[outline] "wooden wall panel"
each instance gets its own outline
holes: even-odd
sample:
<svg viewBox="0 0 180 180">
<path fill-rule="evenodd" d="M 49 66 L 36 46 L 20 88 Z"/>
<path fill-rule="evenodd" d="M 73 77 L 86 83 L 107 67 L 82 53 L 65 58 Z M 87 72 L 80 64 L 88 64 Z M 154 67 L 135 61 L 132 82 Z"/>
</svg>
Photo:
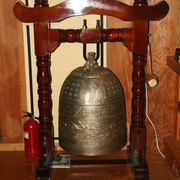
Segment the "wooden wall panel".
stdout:
<svg viewBox="0 0 180 180">
<path fill-rule="evenodd" d="M 163 149 L 163 137 L 169 134 L 176 134 L 176 113 L 177 109 L 176 105 L 178 85 L 178 78 L 176 74 L 166 66 L 166 59 L 167 55 L 171 55 L 175 53 L 175 48 L 180 47 L 180 7 L 180 1 L 178 0 L 170 1 L 172 0 L 167 0 L 170 6 L 170 11 L 167 17 L 160 21 L 150 23 L 150 33 L 152 34 L 150 40 L 152 48 L 154 73 L 158 75 L 159 79 L 159 83 L 157 87 L 153 88 L 148 88 L 149 96 L 149 115 L 156 127 L 158 132 L 160 148 Z M 132 58 L 129 52 L 122 45 L 116 44 L 108 44 L 108 65 L 111 70 L 117 75 L 121 82 L 125 91 L 126 99 L 128 126 L 130 122 L 131 110 L 131 90 L 132 62 Z M 156 151 L 155 137 L 153 129 L 149 122 L 146 119 L 147 131 L 147 151 Z M 108 28 L 113 27 L 120 27 L 124 26 L 124 22 L 122 22 L 114 18 L 108 18 Z M 149 0 L 150 5 L 154 4 L 158 2 L 157 0 Z M 133 5 L 133 0 L 124 1 L 124 2 Z"/>
<path fill-rule="evenodd" d="M 20 118 L 22 115 L 22 111 L 27 109 L 26 106 L 25 70 L 24 64 L 23 45 L 23 39 L 22 24 L 16 20 L 13 14 L 13 7 L 17 0 L 8 0 L 4 1 L 0 1 L 0 100 L 0 134 L 2 137 L 3 143 L 22 142 L 23 140 L 22 125 L 24 124 Z"/>
<path fill-rule="evenodd" d="M 151 22 L 150 27 L 150 32 L 152 36 L 150 40 L 152 47 L 153 57 L 152 55 L 153 60 L 153 64 L 154 72 L 158 75 L 159 79 L 159 83 L 157 87 L 153 89 L 149 88 L 149 104 L 150 108 L 149 111 L 149 115 L 152 119 L 157 129 L 158 134 L 161 148 L 163 145 L 163 137 L 169 134 L 176 134 L 176 129 L 177 115 L 176 117 L 177 109 L 177 101 L 178 81 L 178 77 L 171 69 L 166 66 L 166 60 L 168 55 L 172 55 L 175 53 L 175 49 L 180 46 L 180 14 L 179 16 L 180 8 L 180 0 L 173 0 L 175 1 L 167 0 L 170 7 L 169 15 L 159 22 Z M 147 145 L 149 150 L 152 151 L 155 147 L 155 137 L 152 142 L 152 137 L 154 137 L 154 133 L 152 127 L 148 124 L 148 128 Z M 151 4 L 158 1 L 150 1 Z"/>
</svg>

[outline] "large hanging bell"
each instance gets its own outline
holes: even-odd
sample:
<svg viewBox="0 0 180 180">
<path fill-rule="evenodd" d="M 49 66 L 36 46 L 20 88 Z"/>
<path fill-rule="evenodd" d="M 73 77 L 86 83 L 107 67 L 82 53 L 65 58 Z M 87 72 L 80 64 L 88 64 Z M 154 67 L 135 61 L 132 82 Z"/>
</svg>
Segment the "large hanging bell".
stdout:
<svg viewBox="0 0 180 180">
<path fill-rule="evenodd" d="M 126 129 L 126 122 L 125 103 L 123 91 L 122 87 L 119 81 L 113 73 L 109 69 L 99 66 L 95 60 L 95 53 L 88 53 L 88 59 L 84 66 L 78 68 L 72 71 L 65 81 L 62 87 L 60 95 L 59 104 L 59 143 L 61 147 L 65 150 L 75 154 L 84 155 L 102 155 L 111 153 L 119 150 L 126 145 L 127 140 Z"/>
</svg>

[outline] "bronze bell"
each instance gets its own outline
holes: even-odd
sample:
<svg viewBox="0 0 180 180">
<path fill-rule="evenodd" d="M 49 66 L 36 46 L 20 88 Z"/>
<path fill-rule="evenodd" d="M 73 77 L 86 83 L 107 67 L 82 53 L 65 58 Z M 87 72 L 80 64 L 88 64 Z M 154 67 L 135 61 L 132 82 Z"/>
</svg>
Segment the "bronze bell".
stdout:
<svg viewBox="0 0 180 180">
<path fill-rule="evenodd" d="M 109 154 L 119 150 L 126 145 L 127 140 L 126 129 L 126 122 L 125 103 L 123 90 L 121 84 L 117 78 L 109 69 L 99 66 L 95 60 L 95 53 L 88 53 L 88 59 L 84 66 L 78 68 L 72 71 L 65 81 L 62 87 L 60 95 L 59 104 L 59 143 L 61 147 L 65 150 L 76 154 L 83 155 L 90 155 L 88 156 Z"/>
</svg>

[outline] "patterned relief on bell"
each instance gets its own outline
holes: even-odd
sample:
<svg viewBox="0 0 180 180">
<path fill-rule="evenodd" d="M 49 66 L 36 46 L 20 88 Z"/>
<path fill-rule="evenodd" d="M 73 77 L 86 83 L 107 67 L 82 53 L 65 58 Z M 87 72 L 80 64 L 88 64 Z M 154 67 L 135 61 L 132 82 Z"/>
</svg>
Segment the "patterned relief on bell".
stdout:
<svg viewBox="0 0 180 180">
<path fill-rule="evenodd" d="M 96 106 L 96 108 L 93 107 L 95 106 L 86 106 L 71 104 L 66 103 L 68 102 L 64 102 L 62 106 L 60 104 L 60 112 L 61 114 L 66 116 L 70 118 L 88 118 L 86 117 L 95 118 L 100 118 L 113 117 L 119 115 L 123 110 L 122 108 L 120 109 L 119 107 L 123 107 L 123 102 L 119 102 L 121 101 L 117 102 L 116 102 L 108 104 L 104 104 L 104 106 L 100 105 Z"/>
<path fill-rule="evenodd" d="M 63 122 L 60 123 L 61 134 L 61 138 L 70 139 L 68 138 L 72 138 L 66 135 L 70 133 L 73 138 L 73 141 L 81 143 L 92 144 L 98 146 L 102 146 L 111 144 L 114 141 L 121 141 L 121 134 L 125 134 L 120 131 L 115 127 L 125 127 L 125 123 L 118 118 L 125 118 L 123 111 L 120 115 L 114 118 L 110 119 L 105 119 L 101 122 L 97 121 L 97 119 L 92 120 L 88 119 L 89 120 L 81 119 L 77 119 L 69 122 L 69 118 L 64 116 L 60 116 L 63 118 Z M 125 133 L 126 129 L 122 129 Z"/>
<path fill-rule="evenodd" d="M 117 98 L 120 99 L 122 99 L 122 93 L 123 93 L 120 86 L 117 82 L 116 80 L 112 80 L 108 78 L 108 80 L 100 79 L 99 80 L 95 79 L 87 79 L 81 78 L 83 79 L 76 79 L 72 78 L 69 80 L 68 78 L 65 84 L 66 85 L 62 87 L 63 98 L 72 103 L 74 102 L 78 103 L 82 103 L 90 105 L 91 104 L 99 104 L 111 101 L 117 100 Z"/>
<path fill-rule="evenodd" d="M 86 80 L 81 83 L 80 93 L 79 91 L 79 97 L 82 103 L 90 105 L 91 104 L 101 104 L 106 98 L 106 93 L 105 89 L 104 84 L 100 81 L 98 85 L 96 80 L 92 80 L 90 81 Z"/>
<path fill-rule="evenodd" d="M 82 67 L 78 67 L 78 68 L 72 71 L 70 75 L 73 75 L 77 77 L 84 77 L 88 78 L 99 77 L 108 76 L 111 72 L 110 73 L 109 69 L 105 68 L 103 68 L 99 66 L 96 68 L 89 71 L 90 70 L 84 70 L 84 69 L 83 65 Z"/>
</svg>

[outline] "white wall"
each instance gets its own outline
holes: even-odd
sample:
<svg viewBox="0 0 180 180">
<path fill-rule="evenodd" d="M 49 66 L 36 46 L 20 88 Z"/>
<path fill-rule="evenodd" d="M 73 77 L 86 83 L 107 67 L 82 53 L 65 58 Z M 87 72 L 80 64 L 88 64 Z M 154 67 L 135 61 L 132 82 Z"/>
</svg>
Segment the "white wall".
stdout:
<svg viewBox="0 0 180 180">
<path fill-rule="evenodd" d="M 53 120 L 55 131 L 55 136 L 58 136 L 58 117 L 59 95 L 61 86 L 65 79 L 71 71 L 79 66 L 83 65 L 85 61 L 83 58 L 82 53 L 82 44 L 80 43 L 64 43 L 52 54 L 51 59 L 52 86 L 53 94 L 52 92 L 53 106 Z M 70 29 L 82 29 L 83 19 L 87 19 L 88 28 L 95 28 L 96 26 L 96 19 L 100 19 L 100 16 L 94 15 L 89 15 L 87 16 L 75 17 L 71 18 L 59 23 L 53 24 L 52 23 L 51 28 Z M 33 25 L 31 23 L 30 28 L 31 44 L 32 58 L 33 80 L 34 104 L 35 116 L 38 116 L 38 110 L 37 103 L 38 99 L 37 92 L 37 85 L 36 76 L 37 72 L 36 63 L 36 58 L 34 55 L 33 29 Z M 24 39 L 25 53 L 26 71 L 27 93 L 28 108 L 27 111 L 31 112 L 30 107 L 30 102 L 29 81 L 29 77 L 28 72 L 29 74 L 28 65 L 27 43 L 26 34 L 26 26 L 24 23 Z M 49 0 L 49 5 L 52 6 L 61 2 L 63 1 L 61 0 Z M 96 49 L 96 45 L 88 45 L 88 51 L 95 51 Z M 106 67 L 106 45 L 104 45 L 104 49 L 105 65 Z M 29 6 L 33 7 L 34 0 L 29 0 Z M 104 24 L 106 20 L 106 17 L 104 17 Z"/>
</svg>

